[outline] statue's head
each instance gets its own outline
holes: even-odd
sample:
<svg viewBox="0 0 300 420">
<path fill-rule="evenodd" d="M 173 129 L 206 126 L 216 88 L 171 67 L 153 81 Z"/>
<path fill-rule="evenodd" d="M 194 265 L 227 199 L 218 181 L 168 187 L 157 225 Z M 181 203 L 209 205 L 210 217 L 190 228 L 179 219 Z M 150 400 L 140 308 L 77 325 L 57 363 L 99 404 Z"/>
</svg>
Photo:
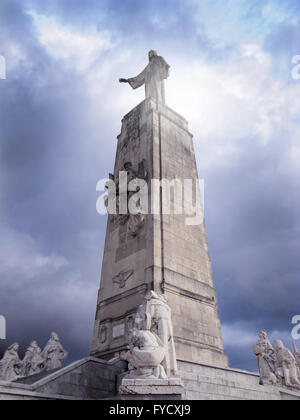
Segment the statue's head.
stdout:
<svg viewBox="0 0 300 420">
<path fill-rule="evenodd" d="M 266 339 L 267 337 L 267 332 L 262 330 L 262 331 L 259 332 L 259 338 L 262 339 Z"/>
<path fill-rule="evenodd" d="M 284 347 L 283 342 L 280 340 L 276 340 L 274 343 L 274 347 L 277 352 L 280 350 L 282 350 Z"/>
<path fill-rule="evenodd" d="M 156 51 L 154 50 L 150 50 L 148 54 L 149 58 L 149 61 L 154 57 L 158 55 Z"/>
<path fill-rule="evenodd" d="M 167 303 L 167 299 L 166 295 L 162 294 L 159 294 L 154 291 L 150 291 L 145 297 L 145 299 L 149 301 L 149 300 L 154 299 L 162 301 L 165 303 Z"/>
<path fill-rule="evenodd" d="M 51 335 L 51 339 L 57 341 L 59 341 L 59 338 L 57 333 L 56 332 L 52 332 Z"/>
<path fill-rule="evenodd" d="M 19 349 L 19 345 L 18 343 L 14 343 L 8 347 L 8 350 L 18 351 Z"/>
<path fill-rule="evenodd" d="M 145 319 L 142 309 L 142 304 L 138 309 L 138 310 L 136 314 L 134 324 L 134 328 L 138 329 L 142 329 L 144 325 Z"/>
<path fill-rule="evenodd" d="M 30 344 L 31 347 L 38 347 L 37 342 L 36 341 L 32 341 Z"/>
<path fill-rule="evenodd" d="M 135 346 L 137 346 L 138 342 L 139 331 L 138 328 L 135 327 L 130 331 L 129 336 L 129 341 Z"/>
</svg>

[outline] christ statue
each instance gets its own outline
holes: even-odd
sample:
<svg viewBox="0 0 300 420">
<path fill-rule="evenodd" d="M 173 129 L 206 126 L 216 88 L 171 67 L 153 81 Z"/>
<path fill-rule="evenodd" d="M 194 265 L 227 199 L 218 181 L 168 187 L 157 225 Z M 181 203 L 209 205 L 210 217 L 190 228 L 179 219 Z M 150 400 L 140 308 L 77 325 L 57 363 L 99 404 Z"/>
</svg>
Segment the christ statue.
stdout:
<svg viewBox="0 0 300 420">
<path fill-rule="evenodd" d="M 154 99 L 159 102 L 165 103 L 164 79 L 168 79 L 170 66 L 166 62 L 163 57 L 157 55 L 157 51 L 151 50 L 148 55 L 149 55 L 149 63 L 143 71 L 137 76 L 132 78 L 126 79 L 123 78 L 119 79 L 119 82 L 124 83 L 129 83 L 132 88 L 135 89 L 145 84 L 146 99 L 150 98 Z"/>
</svg>

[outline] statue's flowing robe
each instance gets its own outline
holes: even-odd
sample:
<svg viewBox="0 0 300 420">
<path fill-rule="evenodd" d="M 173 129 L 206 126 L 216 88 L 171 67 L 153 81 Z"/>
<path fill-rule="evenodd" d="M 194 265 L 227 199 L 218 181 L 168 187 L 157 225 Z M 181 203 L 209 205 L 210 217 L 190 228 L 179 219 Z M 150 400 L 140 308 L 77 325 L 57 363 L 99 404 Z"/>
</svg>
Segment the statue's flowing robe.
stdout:
<svg viewBox="0 0 300 420">
<path fill-rule="evenodd" d="M 45 366 L 46 370 L 52 370 L 56 369 L 61 368 L 62 364 L 61 362 L 67 357 L 67 352 L 65 351 L 60 343 L 54 340 L 50 339 L 42 353 L 42 357 L 44 358 L 45 362 Z"/>
<path fill-rule="evenodd" d="M 271 376 L 271 374 L 275 372 L 275 366 L 274 361 L 272 358 L 273 353 L 274 355 L 274 351 L 272 346 L 268 339 L 264 339 L 266 340 L 259 340 L 255 346 L 254 349 L 254 353 L 257 357 L 257 361 L 260 374 L 260 376 L 262 383 L 265 379 L 269 380 Z"/>
<path fill-rule="evenodd" d="M 138 76 L 128 79 L 128 82 L 133 89 L 140 88 L 144 83 L 145 85 L 146 98 L 152 98 L 160 102 L 165 103 L 164 81 L 169 75 L 169 70 L 170 66 L 166 62 L 161 56 L 154 56 L 147 66 Z"/>
<path fill-rule="evenodd" d="M 1 378 L 7 381 L 13 381 L 17 379 L 19 374 L 19 370 L 21 366 L 21 360 L 20 360 L 17 352 L 13 350 L 7 350 L 4 355 L 3 359 L 0 362 L 0 378 Z"/>
<path fill-rule="evenodd" d="M 23 373 L 22 371 L 23 376 L 29 376 L 40 372 L 43 368 L 44 364 L 44 360 L 41 356 L 41 351 L 39 347 L 35 347 L 31 346 L 27 349 L 25 356 L 23 360 Z"/>
<path fill-rule="evenodd" d="M 153 320 L 158 328 L 156 333 L 162 342 L 166 350 L 165 358 L 162 364 L 166 372 L 168 377 L 175 376 L 178 374 L 175 347 L 173 336 L 173 329 L 171 319 L 171 312 L 169 306 L 163 302 L 159 299 L 151 299 L 148 303 L 147 310 L 153 323 Z"/>
</svg>

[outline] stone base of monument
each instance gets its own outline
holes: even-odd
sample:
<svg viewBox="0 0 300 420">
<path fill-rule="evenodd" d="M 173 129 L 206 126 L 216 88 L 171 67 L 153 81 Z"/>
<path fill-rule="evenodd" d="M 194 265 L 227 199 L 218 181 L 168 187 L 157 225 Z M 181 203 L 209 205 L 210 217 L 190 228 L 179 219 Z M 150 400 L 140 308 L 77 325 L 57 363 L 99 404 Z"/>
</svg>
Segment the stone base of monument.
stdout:
<svg viewBox="0 0 300 420">
<path fill-rule="evenodd" d="M 0 400 L 114 400 L 174 400 L 178 399 L 189 400 L 300 400 L 300 391 L 269 385 L 259 386 L 259 374 L 230 368 L 224 368 L 188 361 L 178 360 L 178 365 L 181 382 L 177 379 L 163 380 L 134 380 L 124 378 L 126 363 L 116 359 L 109 361 L 88 357 L 56 371 L 33 376 L 16 382 L 10 382 L 0 381 Z"/>
<path fill-rule="evenodd" d="M 184 385 L 184 390 L 183 399 L 188 400 L 296 400 L 300 401 L 300 391 L 296 389 L 291 389 L 284 387 L 269 385 L 259 385 L 259 374 L 257 373 L 230 368 L 215 367 L 210 365 L 181 360 L 178 360 L 178 367 L 180 376 Z"/>
<path fill-rule="evenodd" d="M 181 400 L 184 392 L 184 388 L 182 383 L 179 378 L 161 379 L 128 379 L 124 378 L 121 382 L 119 389 L 119 394 L 122 400 Z"/>
</svg>

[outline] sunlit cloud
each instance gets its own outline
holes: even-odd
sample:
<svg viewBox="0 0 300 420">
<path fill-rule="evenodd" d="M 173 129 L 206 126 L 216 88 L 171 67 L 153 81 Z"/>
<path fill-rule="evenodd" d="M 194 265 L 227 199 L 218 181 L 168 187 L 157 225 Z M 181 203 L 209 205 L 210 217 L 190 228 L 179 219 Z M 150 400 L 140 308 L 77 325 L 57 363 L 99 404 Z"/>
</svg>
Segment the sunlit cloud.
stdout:
<svg viewBox="0 0 300 420">
<path fill-rule="evenodd" d="M 90 29 L 83 32 L 79 31 L 78 28 L 69 28 L 58 21 L 53 17 L 39 14 L 33 10 L 30 10 L 26 13 L 31 16 L 38 32 L 38 37 L 40 42 L 55 59 L 66 60 L 77 68 L 82 71 L 87 70 L 103 51 L 113 48 L 108 31 L 100 32 L 98 31 L 96 25 L 92 25 Z"/>
</svg>

